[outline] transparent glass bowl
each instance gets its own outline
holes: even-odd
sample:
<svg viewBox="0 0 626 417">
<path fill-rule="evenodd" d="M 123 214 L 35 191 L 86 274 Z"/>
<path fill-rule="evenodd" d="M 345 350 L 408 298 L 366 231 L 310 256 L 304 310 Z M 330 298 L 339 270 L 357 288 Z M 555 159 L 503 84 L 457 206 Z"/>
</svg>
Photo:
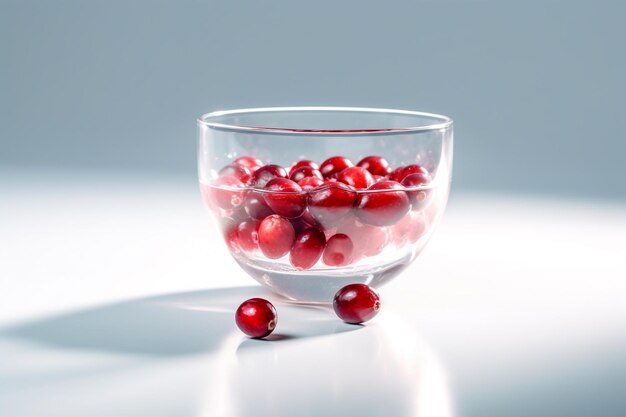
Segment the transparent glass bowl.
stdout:
<svg viewBox="0 0 626 417">
<path fill-rule="evenodd" d="M 317 107 L 247 109 L 208 113 L 199 118 L 198 171 L 203 200 L 215 219 L 233 257 L 245 271 L 257 281 L 291 300 L 310 303 L 331 303 L 334 295 L 344 285 L 357 282 L 377 287 L 395 277 L 413 261 L 423 249 L 444 210 L 450 189 L 453 139 L 452 120 L 445 116 L 409 111 L 361 108 Z M 277 177 L 290 176 L 290 169 L 297 161 L 310 160 L 320 167 L 303 162 L 310 167 L 292 175 L 293 182 L 285 180 L 271 181 Z M 263 168 L 257 172 L 259 165 L 280 165 L 285 170 Z M 347 158 L 350 162 L 340 159 L 322 164 L 335 155 Z M 385 161 L 375 158 L 358 164 L 367 156 L 382 157 Z M 341 168 L 351 165 L 360 166 L 345 171 Z M 319 179 L 302 181 L 307 176 Z"/>
</svg>

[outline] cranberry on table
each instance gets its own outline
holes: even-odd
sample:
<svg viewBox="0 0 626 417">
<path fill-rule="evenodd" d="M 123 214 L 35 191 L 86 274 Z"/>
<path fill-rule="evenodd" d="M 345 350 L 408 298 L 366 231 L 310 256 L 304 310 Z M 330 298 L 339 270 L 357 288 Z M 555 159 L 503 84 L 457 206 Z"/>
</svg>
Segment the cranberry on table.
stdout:
<svg viewBox="0 0 626 417">
<path fill-rule="evenodd" d="M 250 191 L 246 198 L 244 205 L 247 215 L 253 219 L 262 220 L 266 217 L 274 213 L 272 209 L 268 206 L 262 193 L 254 191 Z"/>
<path fill-rule="evenodd" d="M 335 176 L 345 169 L 355 165 L 347 158 L 340 156 L 335 156 L 325 160 L 320 166 L 319 170 L 325 178 L 330 178 Z"/>
<path fill-rule="evenodd" d="M 223 177 L 218 177 L 214 183 L 215 187 L 212 187 L 210 191 L 210 200 L 219 207 L 226 210 L 240 207 L 244 202 L 246 194 L 246 189 L 239 190 L 236 188 L 242 188 L 246 185 L 237 178 L 233 176 L 225 176 Z"/>
<path fill-rule="evenodd" d="M 289 172 L 289 176 L 290 178 L 294 171 L 302 167 L 307 167 L 311 168 L 315 170 L 319 170 L 319 168 L 318 164 L 310 160 L 299 160 L 290 167 Z"/>
<path fill-rule="evenodd" d="M 355 283 L 347 285 L 338 291 L 335 296 L 333 302 L 333 307 L 338 317 L 344 321 L 351 324 L 359 324 L 370 320 L 377 315 L 381 307 L 379 294 L 374 289 L 364 284 Z"/>
<path fill-rule="evenodd" d="M 249 183 L 252 177 L 251 170 L 243 166 L 235 164 L 231 164 L 224 167 L 219 171 L 218 175 L 221 177 L 226 177 L 230 176 L 235 177 L 241 181 L 244 185 Z"/>
<path fill-rule="evenodd" d="M 311 268 L 321 257 L 325 247 L 326 241 L 324 233 L 318 229 L 313 227 L 309 227 L 298 234 L 291 249 L 290 256 L 290 261 L 293 266 L 300 270 L 306 270 Z"/>
<path fill-rule="evenodd" d="M 275 178 L 266 183 L 265 190 L 270 191 L 263 194 L 266 203 L 275 213 L 287 218 L 296 218 L 302 215 L 306 207 L 306 194 L 302 192 L 302 188 L 294 181 L 284 178 Z"/>
<path fill-rule="evenodd" d="M 286 178 L 287 174 L 284 168 L 278 165 L 269 164 L 271 165 L 265 165 L 256 170 L 253 175 L 251 182 L 252 185 L 257 188 L 264 188 L 269 181 L 275 178 Z"/>
<path fill-rule="evenodd" d="M 357 166 L 365 169 L 373 175 L 385 176 L 392 172 L 388 162 L 383 158 L 379 156 L 367 156 L 357 163 Z"/>
<path fill-rule="evenodd" d="M 354 245 L 351 239 L 346 234 L 335 234 L 327 241 L 323 256 L 323 263 L 329 266 L 344 266 L 350 264 L 353 260 Z"/>
<path fill-rule="evenodd" d="M 374 182 L 373 176 L 366 169 L 359 167 L 351 167 L 343 170 L 337 176 L 338 181 L 351 186 L 357 189 L 366 189 L 371 186 Z"/>
<path fill-rule="evenodd" d="M 258 237 L 259 247 L 262 253 L 268 258 L 273 259 L 277 259 L 287 254 L 290 250 L 295 239 L 295 231 L 289 220 L 275 214 L 267 217 L 263 220 L 259 226 L 258 233 Z"/>
<path fill-rule="evenodd" d="M 243 302 L 236 310 L 235 319 L 237 325 L 242 332 L 253 338 L 262 338 L 267 336 L 273 332 L 277 324 L 277 315 L 275 307 L 268 301 L 262 298 L 252 298 Z"/>
<path fill-rule="evenodd" d="M 314 176 L 309 176 L 311 177 L 306 177 L 298 181 L 298 185 L 300 185 L 301 186 L 303 190 L 309 190 L 319 186 L 320 185 L 324 184 L 324 180 Z"/>
<path fill-rule="evenodd" d="M 293 171 L 290 175 L 290 179 L 296 182 L 298 182 L 303 179 L 309 177 L 316 177 L 323 180 L 323 177 L 319 170 L 313 168 L 308 166 L 302 166 Z"/>
<path fill-rule="evenodd" d="M 329 182 L 308 191 L 308 199 L 309 211 L 314 218 L 325 228 L 331 227 L 335 225 L 347 214 L 351 211 L 357 196 L 356 191 L 348 185 L 338 182 Z"/>
<path fill-rule="evenodd" d="M 245 252 L 251 253 L 259 248 L 258 235 L 258 230 L 260 223 L 258 220 L 254 220 L 250 220 L 244 221 L 238 225 L 237 230 L 237 241 L 240 248 Z"/>
<path fill-rule="evenodd" d="M 356 204 L 357 209 L 356 214 L 362 222 L 376 226 L 389 226 L 395 224 L 409 212 L 411 207 L 408 197 L 402 185 L 394 181 L 389 180 L 385 180 L 374 184 L 365 192 L 360 194 Z"/>
<path fill-rule="evenodd" d="M 260 168 L 263 164 L 260 160 L 252 156 L 242 156 L 233 161 L 233 164 L 235 164 L 246 168 L 253 172 Z"/>
<path fill-rule="evenodd" d="M 416 190 L 407 190 L 406 192 L 409 197 L 413 210 L 417 210 L 423 208 L 428 202 L 432 193 L 432 189 L 420 189 Z M 428 186 L 431 181 L 429 176 L 420 172 L 407 175 L 402 181 L 401 184 L 408 188 Z"/>
</svg>

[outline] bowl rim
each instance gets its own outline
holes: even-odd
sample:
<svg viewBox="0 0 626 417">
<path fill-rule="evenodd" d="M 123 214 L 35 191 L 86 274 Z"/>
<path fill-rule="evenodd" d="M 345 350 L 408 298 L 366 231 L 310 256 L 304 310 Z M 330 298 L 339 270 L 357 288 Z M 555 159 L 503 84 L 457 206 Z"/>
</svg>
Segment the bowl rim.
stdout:
<svg viewBox="0 0 626 417">
<path fill-rule="evenodd" d="M 270 107 L 248 108 L 215 111 L 202 114 L 197 120 L 198 126 L 227 131 L 282 134 L 295 135 L 319 135 L 342 136 L 367 135 L 404 134 L 412 132 L 418 132 L 444 130 L 452 126 L 453 120 L 448 116 L 432 113 L 406 110 L 379 108 L 355 107 L 311 106 L 297 107 Z M 310 112 L 324 111 L 343 112 L 352 112 L 385 114 L 391 114 L 429 118 L 433 119 L 433 123 L 398 128 L 358 129 L 306 129 L 260 126 L 245 126 L 209 121 L 223 116 L 242 114 L 276 112 L 293 112 L 303 111 Z"/>
</svg>

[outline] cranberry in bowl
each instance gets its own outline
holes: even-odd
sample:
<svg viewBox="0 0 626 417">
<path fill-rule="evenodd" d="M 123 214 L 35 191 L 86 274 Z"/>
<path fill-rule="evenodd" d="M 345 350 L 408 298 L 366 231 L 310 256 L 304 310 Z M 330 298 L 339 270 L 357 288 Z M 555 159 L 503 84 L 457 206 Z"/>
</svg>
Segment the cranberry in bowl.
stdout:
<svg viewBox="0 0 626 417">
<path fill-rule="evenodd" d="M 444 211 L 450 189 L 453 139 L 452 120 L 446 116 L 412 111 L 362 108 L 328 107 L 288 107 L 234 110 L 209 113 L 199 117 L 198 170 L 202 199 L 214 218 L 233 258 L 253 278 L 277 293 L 297 302 L 331 304 L 336 291 L 349 284 L 362 283 L 376 288 L 398 275 L 420 254 Z"/>
</svg>

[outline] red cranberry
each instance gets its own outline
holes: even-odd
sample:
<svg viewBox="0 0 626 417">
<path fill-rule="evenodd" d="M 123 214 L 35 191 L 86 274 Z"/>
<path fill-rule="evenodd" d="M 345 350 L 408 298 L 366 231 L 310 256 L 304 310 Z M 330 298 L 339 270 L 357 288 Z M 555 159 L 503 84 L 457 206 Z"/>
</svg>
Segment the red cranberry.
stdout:
<svg viewBox="0 0 626 417">
<path fill-rule="evenodd" d="M 232 164 L 224 167 L 219 171 L 218 175 L 221 177 L 226 177 L 230 176 L 235 177 L 241 181 L 244 185 L 249 183 L 252 177 L 251 170 L 241 165 Z"/>
<path fill-rule="evenodd" d="M 318 224 L 306 209 L 302 216 L 295 218 L 289 220 L 294 228 L 296 235 L 297 235 L 307 228 L 314 227 L 318 228 L 319 226 Z"/>
<path fill-rule="evenodd" d="M 253 252 L 259 248 L 258 235 L 258 230 L 260 223 L 258 220 L 248 220 L 239 224 L 238 229 L 237 238 L 239 246 L 244 252 Z"/>
<path fill-rule="evenodd" d="M 275 178 L 286 178 L 287 176 L 285 169 L 277 165 L 265 165 L 256 170 L 253 175 L 251 183 L 254 187 L 259 188 L 264 188 L 269 181 Z"/>
<path fill-rule="evenodd" d="M 298 185 L 300 185 L 301 186 L 303 190 L 309 190 L 319 186 L 320 185 L 324 184 L 324 180 L 317 178 L 319 177 L 312 176 L 310 177 L 306 177 L 298 181 Z"/>
<path fill-rule="evenodd" d="M 255 191 L 251 191 L 248 195 L 245 201 L 245 210 L 248 216 L 254 219 L 258 220 L 262 220 L 269 215 L 274 214 L 273 210 L 269 207 L 265 201 L 263 194 Z"/>
<path fill-rule="evenodd" d="M 401 246 L 409 242 L 412 243 L 416 243 L 426 232 L 426 221 L 421 212 L 411 212 L 395 225 L 390 228 L 391 241 L 397 246 Z"/>
<path fill-rule="evenodd" d="M 307 167 L 311 168 L 315 170 L 319 170 L 319 166 L 314 162 L 310 160 L 299 160 L 290 167 L 289 174 L 290 178 L 294 171 L 302 167 Z"/>
<path fill-rule="evenodd" d="M 407 195 L 404 191 L 404 186 L 394 181 L 386 180 L 373 184 L 367 191 L 360 194 L 356 204 L 357 208 L 356 213 L 360 220 L 365 223 L 377 226 L 389 226 L 396 223 L 410 211 L 410 203 Z"/>
<path fill-rule="evenodd" d="M 385 176 L 392 172 L 388 162 L 383 158 L 379 156 L 367 156 L 357 163 L 357 166 L 365 169 L 373 175 Z"/>
<path fill-rule="evenodd" d="M 373 179 L 374 179 L 374 183 L 387 179 L 385 176 L 377 175 L 372 175 Z"/>
<path fill-rule="evenodd" d="M 260 298 L 253 298 L 245 301 L 237 308 L 235 317 L 236 323 L 240 330 L 250 337 L 257 338 L 262 338 L 268 336 L 275 328 L 277 324 L 277 315 L 275 307 L 267 300 Z"/>
<path fill-rule="evenodd" d="M 218 177 L 211 188 L 210 195 L 210 201 L 219 207 L 226 210 L 239 208 L 243 204 L 246 194 L 246 190 L 239 190 L 236 188 L 242 188 L 246 186 L 237 178 L 232 176 Z"/>
<path fill-rule="evenodd" d="M 326 241 L 324 233 L 318 229 L 310 227 L 299 233 L 291 249 L 290 257 L 290 261 L 293 266 L 300 270 L 306 270 L 311 268 L 321 257 L 325 247 Z"/>
<path fill-rule="evenodd" d="M 252 172 L 256 171 L 259 168 L 264 164 L 258 159 L 254 157 L 250 156 L 242 156 L 233 161 L 233 164 L 239 165 L 249 169 Z"/>
<path fill-rule="evenodd" d="M 258 235 L 259 247 L 264 255 L 271 259 L 278 259 L 288 253 L 295 239 L 295 231 L 290 221 L 275 214 L 267 217 L 259 224 Z"/>
<path fill-rule="evenodd" d="M 421 173 L 425 175 L 429 175 L 428 171 L 424 168 L 419 165 L 415 164 L 410 165 L 398 167 L 389 174 L 389 179 L 393 181 L 400 182 L 407 176 L 411 174 L 417 173 Z"/>
<path fill-rule="evenodd" d="M 380 298 L 377 292 L 372 288 L 364 284 L 355 283 L 347 285 L 338 291 L 335 296 L 333 302 L 334 309 L 339 318 L 348 323 L 353 324 L 359 324 L 370 320 L 376 316 L 380 309 Z"/>
<path fill-rule="evenodd" d="M 309 191 L 308 200 L 309 210 L 311 214 L 324 228 L 328 228 L 334 225 L 351 210 L 358 194 L 350 186 L 337 182 L 331 182 L 320 186 Z"/>
<path fill-rule="evenodd" d="M 413 210 L 417 210 L 423 208 L 428 202 L 432 193 L 432 189 L 422 189 L 418 190 L 408 190 L 406 191 L 412 205 Z M 402 185 L 409 188 L 416 187 L 421 187 L 429 185 L 431 181 L 429 176 L 422 173 L 414 173 L 406 176 L 402 181 Z"/>
<path fill-rule="evenodd" d="M 354 259 L 355 261 L 365 256 L 374 256 L 379 254 L 386 246 L 388 238 L 386 228 L 377 227 L 361 223 L 356 217 L 351 215 L 342 220 L 336 232 L 347 235 L 352 241 L 354 245 Z"/>
<path fill-rule="evenodd" d="M 298 168 L 290 175 L 290 179 L 296 182 L 298 182 L 303 179 L 309 177 L 316 177 L 323 180 L 323 177 L 319 170 L 307 166 L 303 166 Z"/>
<path fill-rule="evenodd" d="M 264 194 L 264 198 L 266 203 L 275 213 L 287 218 L 295 218 L 301 216 L 306 208 L 306 194 L 302 192 L 302 188 L 294 181 L 284 178 L 274 178 L 267 183 L 265 190 L 272 191 Z"/>
<path fill-rule="evenodd" d="M 238 233 L 238 229 L 237 225 L 226 225 L 223 230 L 223 234 L 224 240 L 229 250 L 233 254 L 239 254 L 241 251 L 239 244 Z"/>
<path fill-rule="evenodd" d="M 327 242 L 323 255 L 323 262 L 329 266 L 344 266 L 350 264 L 353 260 L 353 256 L 354 246 L 352 241 L 346 234 L 335 234 Z"/>
<path fill-rule="evenodd" d="M 344 157 L 340 156 L 335 156 L 325 160 L 320 166 L 320 171 L 325 178 L 330 178 L 336 175 L 345 169 L 353 166 L 353 163 L 348 159 Z"/>
<path fill-rule="evenodd" d="M 351 186 L 357 189 L 366 189 L 371 186 L 375 182 L 372 176 L 365 168 L 357 167 L 349 167 L 340 172 L 337 176 L 337 180 L 341 182 Z"/>
</svg>

